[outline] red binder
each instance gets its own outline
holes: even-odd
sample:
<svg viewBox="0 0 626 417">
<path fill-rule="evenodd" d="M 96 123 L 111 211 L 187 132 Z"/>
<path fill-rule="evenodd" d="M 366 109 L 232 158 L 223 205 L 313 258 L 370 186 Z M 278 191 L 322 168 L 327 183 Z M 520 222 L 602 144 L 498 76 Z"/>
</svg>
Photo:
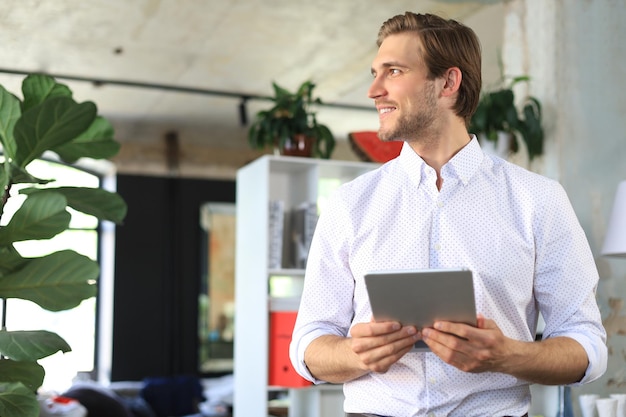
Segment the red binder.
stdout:
<svg viewBox="0 0 626 417">
<path fill-rule="evenodd" d="M 269 385 L 293 388 L 305 387 L 311 385 L 311 382 L 301 377 L 295 370 L 291 364 L 289 356 L 289 347 L 297 315 L 297 311 L 271 311 L 270 316 L 269 360 Z"/>
</svg>

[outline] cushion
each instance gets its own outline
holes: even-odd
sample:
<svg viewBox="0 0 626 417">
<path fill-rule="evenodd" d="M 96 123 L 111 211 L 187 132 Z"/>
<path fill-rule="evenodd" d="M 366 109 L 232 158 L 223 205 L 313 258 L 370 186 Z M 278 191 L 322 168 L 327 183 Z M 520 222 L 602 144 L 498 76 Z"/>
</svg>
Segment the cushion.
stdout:
<svg viewBox="0 0 626 417">
<path fill-rule="evenodd" d="M 135 417 L 128 406 L 126 405 L 124 400 L 112 391 L 101 386 L 92 384 L 83 386 L 74 386 L 61 395 L 65 397 L 73 398 L 79 401 L 87 410 L 89 417 Z"/>
</svg>

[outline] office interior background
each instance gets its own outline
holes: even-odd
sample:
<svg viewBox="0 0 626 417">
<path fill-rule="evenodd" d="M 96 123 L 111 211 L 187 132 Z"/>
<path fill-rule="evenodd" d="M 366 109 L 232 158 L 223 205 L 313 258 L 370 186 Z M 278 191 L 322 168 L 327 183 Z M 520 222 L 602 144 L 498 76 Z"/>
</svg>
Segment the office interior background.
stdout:
<svg viewBox="0 0 626 417">
<path fill-rule="evenodd" d="M 573 389 L 574 396 L 585 393 L 607 394 L 626 391 L 626 313 L 620 309 L 626 293 L 626 260 L 600 254 L 618 182 L 626 180 L 626 100 L 622 85 L 626 75 L 626 25 L 626 0 L 427 0 L 396 0 L 385 2 L 250 0 L 233 1 L 109 0 L 39 2 L 34 0 L 3 0 L 2 5 L 0 84 L 17 93 L 25 73 L 46 72 L 72 87 L 76 99 L 95 101 L 100 113 L 113 122 L 122 149 L 106 169 L 114 171 L 119 190 L 130 205 L 128 219 L 116 231 L 109 347 L 101 347 L 107 379 L 136 380 L 152 375 L 197 372 L 197 278 L 200 274 L 197 208 L 207 202 L 234 202 L 236 170 L 266 152 L 249 149 L 246 130 L 255 112 L 268 106 L 272 80 L 292 89 L 308 78 L 316 82 L 316 94 L 331 105 L 319 107 L 318 119 L 329 126 L 339 141 L 332 159 L 358 161 L 346 138 L 350 132 L 377 129 L 377 117 L 367 93 L 377 31 L 384 19 L 407 10 L 436 13 L 462 21 L 475 29 L 482 43 L 485 88 L 496 83 L 501 75 L 529 75 L 532 81 L 517 88 L 542 100 L 546 138 L 544 154 L 530 163 L 522 152 L 511 159 L 516 163 L 559 181 L 565 188 L 589 240 L 600 274 L 598 300 L 609 331 L 609 367 L 604 377 L 589 385 Z"/>
</svg>

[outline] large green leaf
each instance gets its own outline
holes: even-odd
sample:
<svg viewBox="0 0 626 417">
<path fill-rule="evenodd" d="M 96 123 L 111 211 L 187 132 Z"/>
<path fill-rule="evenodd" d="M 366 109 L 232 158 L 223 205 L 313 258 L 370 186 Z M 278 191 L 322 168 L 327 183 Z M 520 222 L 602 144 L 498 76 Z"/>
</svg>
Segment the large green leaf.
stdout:
<svg viewBox="0 0 626 417">
<path fill-rule="evenodd" d="M 20 383 L 0 383 L 0 416 L 5 417 L 38 417 L 40 414 L 39 404 L 37 400 L 36 393 Z"/>
<path fill-rule="evenodd" d="M 106 159 L 118 154 L 121 145 L 113 139 L 114 131 L 113 127 L 109 121 L 102 117 L 98 116 L 89 127 L 86 131 L 70 142 L 52 149 L 55 153 L 56 152 L 64 162 L 72 163 L 83 157 L 88 157 L 94 159 Z"/>
<path fill-rule="evenodd" d="M 17 121 L 21 117 L 20 103 L 19 99 L 15 96 L 7 91 L 4 87 L 0 86 L 0 138 L 5 154 L 12 158 L 15 156 L 16 150 L 16 145 L 14 137 L 14 127 Z"/>
<path fill-rule="evenodd" d="M 20 362 L 8 359 L 0 360 L 0 381 L 5 382 L 20 382 L 30 389 L 34 392 L 42 385 L 45 374 L 44 368 L 35 361 L 20 361 Z M 2 336 L 3 331 L 0 331 L 0 339 Z M 32 337 L 37 338 L 37 334 Z M 0 346 L 0 351 L 3 351 L 1 347 Z M 55 352 L 59 350 L 58 348 Z"/>
<path fill-rule="evenodd" d="M 24 169 L 16 165 L 13 162 L 9 162 L 10 182 L 13 184 L 23 183 L 38 184 L 45 184 L 49 183 L 55 180 L 49 180 L 37 178 Z"/>
<path fill-rule="evenodd" d="M 329 159 L 331 156 L 335 146 L 332 133 L 328 127 L 324 125 L 318 125 L 313 128 L 312 129 L 314 137 L 317 138 L 315 142 L 315 156 L 319 157 L 323 159 Z"/>
<path fill-rule="evenodd" d="M 24 112 L 15 125 L 14 132 L 15 139 L 18 144 L 15 160 L 19 166 L 24 167 L 33 160 L 41 156 L 44 151 L 49 150 L 71 141 L 87 129 L 96 117 L 97 110 L 95 104 L 88 102 L 77 104 L 70 97 L 61 96 L 50 98 L 38 105 Z"/>
<path fill-rule="evenodd" d="M 20 268 L 26 261 L 17 251 L 12 245 L 0 247 L 0 277 L 1 277 Z"/>
<path fill-rule="evenodd" d="M 97 263 L 89 258 L 70 250 L 64 250 L 43 257 L 28 259 L 24 267 L 12 273 L 6 275 L 0 279 L 0 298 L 17 298 L 29 300 L 34 302 L 43 308 L 52 311 L 59 311 L 74 308 L 83 300 L 95 296 L 97 289 L 96 282 L 99 272 L 99 267 Z"/>
<path fill-rule="evenodd" d="M 59 351 L 65 353 L 71 351 L 69 344 L 62 338 L 55 333 L 43 330 L 35 331 L 12 331 L 0 330 L 0 353 L 5 356 L 15 361 L 22 361 L 33 362 L 54 354 Z"/>
<path fill-rule="evenodd" d="M 64 195 L 67 200 L 67 205 L 78 211 L 94 216 L 100 219 L 112 221 L 119 224 L 123 221 L 127 211 L 127 205 L 119 194 L 98 188 L 76 187 L 61 187 L 57 188 L 40 189 L 30 188 L 19 191 L 25 194 L 33 195 L 37 193 L 53 191 Z"/>
<path fill-rule="evenodd" d="M 58 83 L 53 79 L 55 78 L 42 74 L 30 74 L 22 81 L 22 91 L 24 99 L 22 106 L 22 111 L 26 111 L 52 97 L 72 97 L 72 92 L 66 85 Z"/>
<path fill-rule="evenodd" d="M 20 208 L 16 211 L 8 224 L 4 227 L 0 227 L 0 246 L 19 241 L 38 239 L 48 239 L 67 229 L 68 228 L 71 216 L 66 210 L 67 204 L 67 200 L 61 193 L 57 193 L 50 191 L 46 191 L 31 195 L 25 200 Z"/>
</svg>

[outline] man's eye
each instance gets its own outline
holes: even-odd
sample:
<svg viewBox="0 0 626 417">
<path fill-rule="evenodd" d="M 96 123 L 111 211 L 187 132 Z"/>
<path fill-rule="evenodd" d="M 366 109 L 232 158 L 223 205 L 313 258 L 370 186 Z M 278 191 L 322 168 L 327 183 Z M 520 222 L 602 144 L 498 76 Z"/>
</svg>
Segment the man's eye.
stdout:
<svg viewBox="0 0 626 417">
<path fill-rule="evenodd" d="M 391 68 L 389 71 L 390 75 L 396 75 L 400 73 L 401 72 L 400 70 L 395 68 Z"/>
</svg>

